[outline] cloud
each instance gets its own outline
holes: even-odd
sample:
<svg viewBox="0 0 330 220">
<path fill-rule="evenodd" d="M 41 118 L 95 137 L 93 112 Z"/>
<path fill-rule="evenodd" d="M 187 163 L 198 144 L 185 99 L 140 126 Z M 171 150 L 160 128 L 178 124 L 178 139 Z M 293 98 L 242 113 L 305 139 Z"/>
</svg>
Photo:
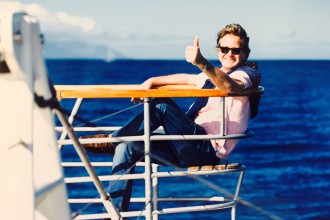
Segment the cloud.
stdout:
<svg viewBox="0 0 330 220">
<path fill-rule="evenodd" d="M 48 31 L 65 32 L 74 33 L 81 32 L 86 34 L 91 33 L 96 29 L 96 24 L 95 20 L 89 17 L 83 16 L 84 17 L 78 16 L 74 16 L 62 11 L 54 13 L 51 12 L 41 6 L 37 4 L 27 4 L 22 6 L 24 10 L 28 13 L 38 18 L 43 28 Z"/>
<path fill-rule="evenodd" d="M 97 31 L 97 24 L 94 19 L 86 16 L 78 16 L 72 15 L 64 11 L 51 12 L 51 11 L 36 3 L 30 4 L 23 4 L 15 1 L 15 6 L 20 8 L 29 14 L 38 18 L 40 24 L 41 30 L 45 36 L 44 54 L 46 58 L 102 58 L 107 57 L 108 49 L 107 45 L 95 39 L 101 30 Z M 94 39 L 94 41 L 89 40 Z"/>
<path fill-rule="evenodd" d="M 84 32 L 90 32 L 94 30 L 96 25 L 96 22 L 92 19 L 88 17 L 77 17 L 71 16 L 64 12 L 59 12 L 54 16 L 63 24 L 65 24 L 71 26 L 78 27 Z"/>
</svg>

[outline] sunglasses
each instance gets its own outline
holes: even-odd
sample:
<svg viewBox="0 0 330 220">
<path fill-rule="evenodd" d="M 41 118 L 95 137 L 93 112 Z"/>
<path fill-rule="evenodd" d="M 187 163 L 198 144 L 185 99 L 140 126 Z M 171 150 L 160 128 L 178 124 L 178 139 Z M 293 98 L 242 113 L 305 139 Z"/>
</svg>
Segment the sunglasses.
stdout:
<svg viewBox="0 0 330 220">
<path fill-rule="evenodd" d="M 223 52 L 221 53 L 227 54 L 231 49 L 232 54 L 237 55 L 239 55 L 241 53 L 242 49 L 243 48 L 236 48 L 222 47 L 220 46 L 216 48 L 217 50 Z"/>
</svg>

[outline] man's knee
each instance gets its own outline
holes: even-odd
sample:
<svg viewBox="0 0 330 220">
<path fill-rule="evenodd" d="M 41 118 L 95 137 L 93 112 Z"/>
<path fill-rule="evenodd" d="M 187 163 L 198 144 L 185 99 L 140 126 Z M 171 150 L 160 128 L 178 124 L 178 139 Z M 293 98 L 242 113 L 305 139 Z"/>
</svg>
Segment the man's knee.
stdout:
<svg viewBox="0 0 330 220">
<path fill-rule="evenodd" d="M 120 157 L 118 158 L 127 157 L 125 158 L 129 157 L 131 158 L 137 155 L 140 155 L 144 148 L 143 146 L 144 142 L 124 142 L 122 143 L 121 143 L 116 147 L 114 159 L 115 161 L 115 158 Z"/>
</svg>

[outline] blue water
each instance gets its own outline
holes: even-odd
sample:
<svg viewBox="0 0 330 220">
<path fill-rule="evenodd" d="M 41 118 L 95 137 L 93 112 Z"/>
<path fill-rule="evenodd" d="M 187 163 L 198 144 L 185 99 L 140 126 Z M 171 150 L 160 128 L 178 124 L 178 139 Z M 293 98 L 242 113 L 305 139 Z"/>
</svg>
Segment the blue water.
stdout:
<svg viewBox="0 0 330 220">
<path fill-rule="evenodd" d="M 250 122 L 250 129 L 256 132 L 255 137 L 241 141 L 229 160 L 245 164 L 247 168 L 240 196 L 242 201 L 237 208 L 237 219 L 330 219 L 330 150 L 330 91 L 329 87 L 330 71 L 330 61 L 301 61 L 285 60 L 281 61 L 267 60 L 258 60 L 259 69 L 262 74 L 262 84 L 265 88 L 265 93 L 262 98 L 258 116 Z M 122 60 L 111 62 L 105 62 L 101 60 L 47 60 L 47 66 L 50 77 L 54 84 L 137 84 L 152 76 L 168 74 L 176 72 L 199 72 L 196 68 L 183 61 Z M 100 99 L 96 100 L 87 100 L 80 112 L 79 116 L 81 120 L 76 122 L 89 121 L 131 106 L 129 99 L 111 100 Z M 174 180 L 166 181 L 168 185 L 161 189 L 161 195 L 196 194 L 202 190 L 204 195 L 213 195 L 195 179 L 188 179 L 190 184 L 177 184 Z M 207 213 L 191 213 L 173 216 L 160 216 L 160 219 L 229 219 L 229 211 L 218 211 Z M 140 110 L 133 109 L 100 122 L 95 122 L 96 125 L 122 125 L 131 115 Z M 84 195 L 75 189 L 83 187 L 86 194 L 95 193 L 90 185 L 70 187 L 70 197 L 79 197 Z M 228 185 L 233 181 L 220 177 L 208 177 L 205 179 L 224 187 Z M 71 149 L 63 148 L 62 157 L 65 162 L 75 156 Z M 101 160 L 112 161 L 109 156 L 89 155 L 94 160 Z M 69 110 L 73 102 L 69 100 L 62 102 L 63 108 Z M 137 182 L 134 194 L 143 196 L 143 191 L 137 187 L 142 184 Z M 191 100 L 179 100 L 182 109 L 187 107 Z M 99 174 L 108 174 L 110 170 L 96 169 Z M 77 171 L 65 170 L 65 175 L 71 175 Z M 72 211 L 79 211 L 79 206 L 72 206 Z M 89 209 L 100 209 L 90 205 Z M 215 65 L 220 64 L 214 60 Z"/>
</svg>

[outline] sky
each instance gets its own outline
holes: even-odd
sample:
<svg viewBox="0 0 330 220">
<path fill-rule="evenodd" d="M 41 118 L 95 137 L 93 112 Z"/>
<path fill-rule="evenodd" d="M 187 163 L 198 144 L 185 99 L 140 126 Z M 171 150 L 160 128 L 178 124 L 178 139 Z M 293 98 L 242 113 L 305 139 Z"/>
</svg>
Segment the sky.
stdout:
<svg viewBox="0 0 330 220">
<path fill-rule="evenodd" d="M 233 23 L 239 23 L 244 27 L 250 37 L 251 59 L 330 59 L 330 9 L 330 0 L 243 0 L 227 1 L 221 0 L 100 0 L 23 0 L 14 2 L 22 6 L 25 11 L 39 19 L 41 30 L 45 36 L 44 55 L 49 58 L 110 58 L 157 59 L 183 59 L 186 46 L 193 44 L 194 37 L 199 35 L 201 52 L 207 59 L 217 59 L 217 54 L 215 49 L 217 32 L 228 24 Z"/>
</svg>

